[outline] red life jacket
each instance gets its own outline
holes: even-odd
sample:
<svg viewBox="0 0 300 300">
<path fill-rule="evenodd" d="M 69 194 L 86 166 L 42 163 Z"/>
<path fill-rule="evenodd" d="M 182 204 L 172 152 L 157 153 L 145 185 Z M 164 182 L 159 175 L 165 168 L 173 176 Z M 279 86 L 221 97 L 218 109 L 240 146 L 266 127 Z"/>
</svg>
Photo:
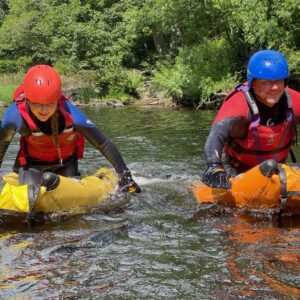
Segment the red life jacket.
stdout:
<svg viewBox="0 0 300 300">
<path fill-rule="evenodd" d="M 248 129 L 248 133 L 246 139 L 230 139 L 225 147 L 225 152 L 230 161 L 238 167 L 240 165 L 245 165 L 251 167 L 256 165 L 268 159 L 274 159 L 279 162 L 284 162 L 287 158 L 291 150 L 291 146 L 294 140 L 295 134 L 295 122 L 296 122 L 292 108 L 290 96 L 286 90 L 285 92 L 285 96 L 287 103 L 287 108 L 285 121 L 283 123 L 273 126 L 261 125 L 259 112 L 255 101 L 249 92 L 248 92 L 243 85 L 242 90 L 243 93 L 236 94 L 236 97 L 240 97 L 240 101 L 247 101 L 252 115 L 252 119 Z M 228 96 L 231 97 L 232 93 Z"/>
<path fill-rule="evenodd" d="M 27 108 L 22 87 L 21 85 L 14 93 L 14 101 L 16 101 L 17 107 L 31 131 L 31 135 L 27 136 L 22 136 L 20 140 L 20 149 L 18 158 L 21 166 L 27 165 L 26 156 L 43 161 L 50 162 L 54 162 L 60 159 L 57 147 L 56 147 L 53 136 L 47 135 L 40 131 L 39 129 L 32 119 Z M 72 115 L 64 109 L 65 101 L 70 101 L 63 95 L 62 97 L 58 102 L 58 110 L 60 114 L 62 114 L 65 120 L 65 127 L 58 137 L 61 153 L 61 157 L 63 160 L 76 154 L 79 159 L 83 157 L 84 145 L 84 138 L 74 130 L 73 125 Z"/>
</svg>

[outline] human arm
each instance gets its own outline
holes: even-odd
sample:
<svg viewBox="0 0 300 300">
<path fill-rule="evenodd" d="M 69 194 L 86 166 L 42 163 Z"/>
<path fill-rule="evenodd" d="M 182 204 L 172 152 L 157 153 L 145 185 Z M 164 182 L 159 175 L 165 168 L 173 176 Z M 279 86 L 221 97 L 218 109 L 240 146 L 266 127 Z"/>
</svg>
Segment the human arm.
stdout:
<svg viewBox="0 0 300 300">
<path fill-rule="evenodd" d="M 1 168 L 5 154 L 15 133 L 13 130 L 6 130 L 1 127 L 0 128 L 0 168 Z"/>
<path fill-rule="evenodd" d="M 96 148 L 101 152 L 104 156 L 114 167 L 119 177 L 119 185 L 122 192 L 127 192 L 125 191 L 134 192 L 141 192 L 141 190 L 137 184 L 133 179 L 130 171 L 127 167 L 119 151 L 115 145 L 96 127 L 76 126 L 76 130 L 81 134 Z"/>
<path fill-rule="evenodd" d="M 89 120 L 83 113 L 70 103 L 68 103 L 68 108 L 71 113 L 73 118 L 74 126 L 77 132 L 84 136 L 94 147 L 100 151 L 103 155 L 112 165 L 115 169 L 119 177 L 119 186 L 121 191 L 124 192 L 128 191 L 131 192 L 140 192 L 141 190 L 137 183 L 133 179 L 131 173 L 116 146 L 96 127 L 94 123 Z"/>
<path fill-rule="evenodd" d="M 222 162 L 222 155 L 223 149 L 228 138 L 230 136 L 231 130 L 235 122 L 235 118 L 230 118 L 219 121 L 213 125 L 211 129 L 208 137 L 205 144 L 204 149 L 205 160 L 207 164 L 207 167 L 203 175 L 202 180 L 205 184 L 211 187 L 215 188 L 219 187 L 224 188 L 229 188 L 229 177 L 227 175 Z"/>
<path fill-rule="evenodd" d="M 23 123 L 21 116 L 16 107 L 15 103 L 8 108 L 3 117 L 1 122 L 0 129 L 0 167 L 1 167 L 5 154 L 17 130 L 18 131 L 19 131 Z"/>
<path fill-rule="evenodd" d="M 249 114 L 249 109 L 245 101 L 241 101 L 240 97 L 233 97 L 224 102 L 213 123 L 204 147 L 204 152 L 205 160 L 207 164 L 207 168 L 203 174 L 202 181 L 210 187 L 218 187 L 229 188 L 229 178 L 236 176 L 236 171 L 233 167 L 229 165 L 224 168 L 222 160 L 222 153 L 225 145 L 229 138 L 244 138 L 247 134 Z"/>
</svg>

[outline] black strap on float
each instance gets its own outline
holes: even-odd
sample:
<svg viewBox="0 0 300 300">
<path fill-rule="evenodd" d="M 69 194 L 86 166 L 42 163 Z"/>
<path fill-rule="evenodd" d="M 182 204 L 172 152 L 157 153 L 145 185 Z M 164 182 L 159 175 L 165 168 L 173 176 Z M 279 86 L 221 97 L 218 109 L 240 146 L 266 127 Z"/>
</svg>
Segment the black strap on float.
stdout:
<svg viewBox="0 0 300 300">
<path fill-rule="evenodd" d="M 287 188 L 287 184 L 286 171 L 283 167 L 282 169 L 281 163 L 278 167 L 279 174 L 281 185 L 281 194 L 279 216 L 278 214 L 279 218 L 285 209 L 288 201 L 288 197 L 296 196 L 300 196 L 300 190 L 296 191 L 288 191 Z"/>
<path fill-rule="evenodd" d="M 30 223 L 34 223 L 35 215 L 34 209 L 35 203 L 39 193 L 41 181 L 42 172 L 39 171 L 34 169 L 27 169 L 21 168 L 20 167 L 18 176 L 19 180 L 19 184 L 27 184 L 28 188 L 29 209 L 28 218 L 27 218 Z"/>
<path fill-rule="evenodd" d="M 39 192 L 40 186 L 41 185 L 28 185 L 28 189 L 29 203 L 30 212 L 33 212 L 34 206 Z"/>
<path fill-rule="evenodd" d="M 288 191 L 287 194 L 289 197 L 294 196 L 300 196 L 300 191 Z"/>
<path fill-rule="evenodd" d="M 288 198 L 287 185 L 287 181 L 285 169 L 284 168 L 283 169 L 281 164 L 278 164 L 278 168 L 281 185 L 281 194 L 280 205 L 279 216 L 280 216 L 286 207 Z"/>
<path fill-rule="evenodd" d="M 300 196 L 300 191 L 287 191 L 287 183 L 286 172 L 284 168 L 283 169 L 281 165 L 278 165 L 279 175 L 281 183 L 281 197 L 280 202 L 281 200 L 279 214 L 280 216 L 286 207 L 288 199 L 288 197 L 295 196 Z"/>
<path fill-rule="evenodd" d="M 34 207 L 39 193 L 40 185 L 30 185 L 32 184 L 28 185 L 28 191 L 29 207 L 29 211 L 27 217 L 27 222 L 32 225 L 35 224 L 36 218 L 36 212 L 34 211 Z"/>
</svg>

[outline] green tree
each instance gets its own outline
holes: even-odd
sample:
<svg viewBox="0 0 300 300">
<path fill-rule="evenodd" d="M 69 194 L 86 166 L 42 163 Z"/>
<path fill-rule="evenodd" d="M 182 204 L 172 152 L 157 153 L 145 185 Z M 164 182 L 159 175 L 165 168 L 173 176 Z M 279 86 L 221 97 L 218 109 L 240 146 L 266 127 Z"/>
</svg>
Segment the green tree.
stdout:
<svg viewBox="0 0 300 300">
<path fill-rule="evenodd" d="M 45 0 L 38 1 L 29 0 L 0 1 L 0 73 L 15 72 L 36 63 L 48 63 L 54 65 L 60 72 L 71 75 L 83 69 L 95 72 L 94 82 L 98 95 L 105 95 L 112 92 L 136 94 L 136 73 L 130 69 L 152 69 L 155 75 L 154 80 L 155 88 L 164 90 L 178 102 L 183 101 L 195 104 L 210 100 L 215 93 L 225 92 L 229 86 L 245 79 L 245 67 L 250 56 L 255 50 L 271 48 L 282 51 L 288 58 L 294 81 L 299 82 L 295 74 L 300 74 L 300 17 L 300 0 L 212 0 L 208 1 L 190 0 Z"/>
</svg>

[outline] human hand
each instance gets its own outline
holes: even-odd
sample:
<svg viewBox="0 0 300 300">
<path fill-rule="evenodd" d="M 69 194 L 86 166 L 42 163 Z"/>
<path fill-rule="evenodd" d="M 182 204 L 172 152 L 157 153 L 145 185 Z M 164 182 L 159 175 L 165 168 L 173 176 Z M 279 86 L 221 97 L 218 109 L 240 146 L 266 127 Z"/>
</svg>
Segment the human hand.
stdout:
<svg viewBox="0 0 300 300">
<path fill-rule="evenodd" d="M 139 193 L 141 193 L 141 189 L 138 185 L 133 179 L 130 171 L 128 170 L 124 170 L 124 172 L 120 174 L 119 173 L 119 178 L 118 182 L 119 186 L 119 192 Z"/>
<path fill-rule="evenodd" d="M 237 170 L 235 169 L 237 168 L 235 168 L 230 165 L 226 165 L 225 167 L 225 171 L 228 178 L 233 178 L 237 176 L 238 174 Z"/>
<path fill-rule="evenodd" d="M 211 163 L 213 164 L 208 164 L 208 166 L 204 173 L 202 178 L 202 182 L 208 186 L 214 188 L 223 188 L 227 189 L 230 187 L 230 183 L 227 176 L 222 164 L 220 163 Z"/>
</svg>

